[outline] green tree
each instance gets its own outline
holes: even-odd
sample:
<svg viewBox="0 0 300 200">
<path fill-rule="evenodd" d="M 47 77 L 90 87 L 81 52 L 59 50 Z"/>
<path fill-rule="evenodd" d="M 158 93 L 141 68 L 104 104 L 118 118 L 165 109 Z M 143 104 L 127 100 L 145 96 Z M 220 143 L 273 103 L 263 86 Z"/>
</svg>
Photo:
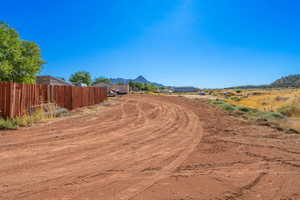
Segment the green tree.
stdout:
<svg viewBox="0 0 300 200">
<path fill-rule="evenodd" d="M 35 83 L 36 76 L 41 70 L 42 66 L 45 62 L 41 59 L 41 52 L 39 47 L 36 43 L 28 41 L 21 40 L 19 35 L 16 31 L 6 24 L 0 21 L 0 81 L 11 81 L 21 83 Z"/>
<path fill-rule="evenodd" d="M 133 90 L 137 90 L 138 91 L 143 90 L 144 84 L 142 83 L 130 81 L 129 84 L 129 85 Z"/>
<path fill-rule="evenodd" d="M 157 91 L 158 87 L 152 84 L 145 83 L 135 82 L 131 82 L 133 81 L 129 82 L 129 86 L 134 90 L 139 91 L 149 91 L 153 92 Z"/>
<path fill-rule="evenodd" d="M 107 78 L 101 77 L 98 78 L 97 77 L 93 83 L 94 84 L 100 83 L 104 83 L 111 84 L 111 80 Z"/>
<path fill-rule="evenodd" d="M 83 72 L 76 72 L 76 73 L 71 75 L 69 81 L 75 85 L 87 84 L 85 85 L 90 86 L 92 84 L 92 80 L 91 75 L 89 72 L 85 72 L 81 71 Z"/>
<path fill-rule="evenodd" d="M 157 87 L 155 85 L 151 84 L 145 83 L 142 90 L 154 92 L 157 91 Z"/>
</svg>

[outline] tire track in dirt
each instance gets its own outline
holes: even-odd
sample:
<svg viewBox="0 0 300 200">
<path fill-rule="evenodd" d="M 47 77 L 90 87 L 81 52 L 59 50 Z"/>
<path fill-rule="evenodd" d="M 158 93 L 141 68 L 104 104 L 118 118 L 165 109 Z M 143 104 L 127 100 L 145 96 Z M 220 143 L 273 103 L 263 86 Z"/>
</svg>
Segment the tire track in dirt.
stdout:
<svg viewBox="0 0 300 200">
<path fill-rule="evenodd" d="M 93 150 L 98 150 L 98 148 L 94 148 L 96 147 L 87 149 L 85 149 L 91 151 L 91 150 L 95 149 Z M 108 152 L 102 150 L 102 152 L 104 155 Z M 105 141 L 103 142 L 104 144 L 108 142 L 109 141 Z M 166 129 L 169 129 L 171 127 L 166 127 Z M 52 162 L 56 162 L 59 160 L 55 160 Z M 41 165 L 43 164 L 42 162 Z M 162 130 L 161 128 L 160 130 Z M 99 144 L 101 144 L 100 142 Z M 11 170 L 13 170 L 12 168 Z M 132 140 L 132 137 L 131 138 Z M 92 144 L 92 146 L 93 146 L 93 145 Z M 123 150 L 122 149 L 122 151 L 123 151 Z M 7 173 L 7 172 L 6 171 L 6 173 Z"/>
<path fill-rule="evenodd" d="M 175 169 L 177 165 L 174 165 L 174 163 L 172 164 L 174 169 Z M 116 178 L 121 179 L 117 177 L 119 176 L 113 176 L 113 178 Z M 115 180 L 113 179 L 109 182 L 113 182 Z M 138 184 L 139 186 L 137 187 L 141 187 L 141 183 L 139 184 Z M 187 143 L 183 143 L 182 145 L 187 146 L 187 145 L 184 145 Z M 184 129 L 188 128 L 188 125 L 186 128 L 184 125 Z M 143 181 L 142 185 L 146 184 L 144 182 Z M 177 132 L 181 130 L 177 129 Z M 159 151 L 159 149 L 156 149 L 156 151 Z M 183 134 L 185 131 L 182 131 Z M 163 174 L 166 175 L 167 175 L 167 173 Z M 171 165 L 168 167 L 171 169 L 170 167 Z M 177 112 L 177 113 L 181 113 L 180 112 Z M 140 169 L 141 170 L 136 170 L 138 171 L 142 170 Z M 179 143 L 177 142 L 176 142 L 177 144 Z M 167 170 L 165 169 L 164 169 L 165 171 Z M 158 175 L 154 176 L 157 177 L 157 176 Z M 183 113 L 185 112 L 181 112 L 182 113 Z M 127 178 L 129 177 L 124 177 Z M 133 189 L 128 189 L 131 190 Z M 180 109 L 179 111 L 181 111 Z M 189 145 L 191 144 L 187 144 Z M 159 180 L 158 178 L 157 180 Z M 116 196 L 115 198 L 117 198 Z M 160 142 L 161 144 L 161 141 Z M 172 156 L 172 153 L 171 154 Z M 124 173 L 123 174 L 124 176 Z M 136 189 L 135 190 L 136 192 Z"/>
<path fill-rule="evenodd" d="M 144 180 L 139 183 L 138 184 L 126 189 L 116 196 L 117 198 L 115 199 L 125 200 L 129 200 L 134 197 L 141 192 L 145 190 L 151 186 L 156 182 L 169 176 L 170 176 L 171 172 L 175 171 L 177 167 L 181 165 L 188 156 L 192 153 L 199 143 L 201 139 L 201 134 L 203 131 L 203 129 L 198 130 L 200 128 L 198 119 L 195 115 L 190 117 L 191 123 L 190 127 L 191 126 L 190 130 L 192 134 L 193 139 L 192 139 L 191 143 L 187 145 L 187 146 L 182 153 L 178 155 L 179 156 L 168 165 L 164 167 L 152 177 L 150 179 Z"/>
<path fill-rule="evenodd" d="M 297 174 L 299 174 L 298 159 L 300 148 L 290 140 L 283 142 L 274 130 L 251 126 L 229 117 L 208 104 L 176 97 L 138 95 L 121 97 L 119 104 L 101 108 L 96 112 L 76 117 L 66 118 L 50 124 L 11 132 L 5 131 L 0 134 L 0 199 L 11 200 L 15 199 L 34 200 L 44 199 L 51 200 L 82 200 L 141 200 L 163 200 L 168 199 L 177 200 L 206 199 L 214 200 L 227 199 L 272 199 L 276 193 L 277 199 L 297 199 L 298 193 Z M 278 139 L 268 139 L 270 133 Z M 272 190 L 268 189 L 271 183 L 275 185 Z M 292 149 L 288 144 L 293 144 Z M 280 185 L 279 190 L 275 187 Z"/>
<path fill-rule="evenodd" d="M 13 154 L 14 150 L 17 152 L 30 145 L 36 150 L 45 150 L 37 153 L 35 157 L 30 157 L 30 152 L 22 162 L 15 163 L 9 158 L 5 160 L 12 163 L 4 166 L 0 166 L 0 174 L 8 177 L 12 177 L 17 175 L 21 176 L 31 170 L 37 171 L 41 168 L 47 168 L 46 165 L 52 168 L 52 173 L 61 175 L 41 179 L 37 176 L 32 177 L 31 183 L 17 184 L 2 192 L 2 195 L 8 196 L 18 192 L 17 198 L 22 199 L 37 197 L 43 193 L 50 193 L 53 191 L 62 190 L 73 185 L 83 185 L 87 186 L 83 193 L 89 193 L 90 187 L 94 188 L 96 183 L 97 188 L 106 187 L 116 182 L 128 179 L 134 180 L 136 175 L 139 174 L 139 179 L 148 178 L 150 177 L 154 182 L 167 175 L 179 165 L 184 160 L 199 141 L 194 139 L 196 129 L 199 127 L 198 118 L 192 114 L 187 114 L 183 108 L 175 104 L 163 103 L 159 101 L 154 101 L 148 102 L 148 99 L 137 101 L 136 98 L 129 98 L 124 100 L 120 106 L 122 115 L 117 119 L 111 116 L 111 121 L 107 120 L 101 121 L 101 115 L 94 115 L 91 121 L 86 121 L 86 117 L 83 119 L 78 118 L 73 119 L 73 127 L 71 125 L 66 126 L 63 134 L 57 140 L 48 135 L 46 130 L 36 138 L 28 138 L 28 141 L 24 141 L 0 146 L 0 152 Z M 150 168 L 154 165 L 158 165 L 161 170 L 153 175 L 142 171 Z M 70 143 L 74 142 L 78 145 L 72 148 L 60 149 L 66 142 Z M 144 187 L 150 183 L 139 182 L 133 187 L 138 188 Z M 55 185 L 54 190 L 50 188 L 46 189 L 42 184 Z M 85 162 L 90 164 L 82 173 L 82 164 Z M 99 169 L 95 169 L 92 164 L 99 165 L 99 163 L 103 163 Z M 106 175 L 101 181 L 97 180 L 97 174 L 101 176 Z M 128 144 L 119 148 L 116 148 L 122 143 Z M 67 172 L 66 168 L 73 168 L 72 172 Z M 44 153 L 47 149 L 50 153 L 50 155 Z M 113 172 L 122 171 L 122 175 Z M 80 174 L 80 176 L 74 176 L 74 172 Z M 128 196 L 129 192 L 122 192 Z M 52 129 L 57 125 L 54 122 Z M 78 119 L 81 123 L 76 125 Z M 87 152 L 86 156 L 81 152 Z M 117 170 L 121 165 L 121 170 Z M 65 168 L 61 173 L 61 168 Z M 69 155 L 69 159 L 65 158 Z M 94 192 L 93 188 L 90 192 Z M 180 153 L 179 157 L 176 156 Z"/>
</svg>

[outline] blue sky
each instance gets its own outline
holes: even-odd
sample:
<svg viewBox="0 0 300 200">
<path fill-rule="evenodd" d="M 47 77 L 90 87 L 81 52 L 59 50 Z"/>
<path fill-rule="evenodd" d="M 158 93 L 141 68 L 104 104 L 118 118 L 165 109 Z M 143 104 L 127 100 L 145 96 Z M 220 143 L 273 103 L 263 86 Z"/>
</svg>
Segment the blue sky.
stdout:
<svg viewBox="0 0 300 200">
<path fill-rule="evenodd" d="M 250 84 L 266 84 L 286 75 L 300 73 L 300 2 L 295 0 L 201 0 L 92 0 L 79 1 L 65 0 L 37 1 L 29 0 L 25 1 L 11 0 L 1 3 L 0 19 L 17 29 L 23 39 L 35 41 L 41 46 L 43 57 L 47 62 L 41 74 L 46 74 L 68 78 L 70 74 L 79 71 L 89 71 L 95 76 L 133 78 L 139 75 L 144 75 L 149 80 L 162 83 L 166 85 L 191 85 L 203 88 L 223 87 Z"/>
</svg>

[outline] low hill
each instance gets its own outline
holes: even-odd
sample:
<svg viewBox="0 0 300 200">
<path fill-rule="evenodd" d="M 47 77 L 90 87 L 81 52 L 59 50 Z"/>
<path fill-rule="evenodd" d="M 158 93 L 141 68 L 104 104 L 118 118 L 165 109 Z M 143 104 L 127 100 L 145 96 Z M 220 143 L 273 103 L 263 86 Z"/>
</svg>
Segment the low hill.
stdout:
<svg viewBox="0 0 300 200">
<path fill-rule="evenodd" d="M 298 75 L 291 75 L 283 77 L 277 80 L 270 84 L 266 85 L 249 85 L 239 86 L 227 88 L 225 89 L 238 89 L 236 88 L 243 89 L 259 89 L 276 88 L 300 88 L 300 74 L 296 74 Z"/>
<path fill-rule="evenodd" d="M 293 87 L 300 88 L 300 74 L 296 74 L 298 75 L 291 75 L 284 77 L 281 78 L 277 80 L 271 84 L 271 87 L 282 88 L 286 88 Z"/>
<path fill-rule="evenodd" d="M 224 89 L 264 89 L 271 88 L 271 85 L 243 85 L 241 86 L 237 86 L 226 88 Z"/>
</svg>

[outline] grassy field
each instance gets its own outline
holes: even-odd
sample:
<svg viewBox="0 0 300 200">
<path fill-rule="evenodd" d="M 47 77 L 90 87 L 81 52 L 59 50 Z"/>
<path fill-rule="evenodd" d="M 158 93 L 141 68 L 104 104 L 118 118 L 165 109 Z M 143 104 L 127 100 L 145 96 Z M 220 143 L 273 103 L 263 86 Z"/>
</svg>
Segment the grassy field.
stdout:
<svg viewBox="0 0 300 200">
<path fill-rule="evenodd" d="M 215 95 L 221 98 L 226 102 L 240 107 L 246 107 L 256 109 L 263 112 L 270 112 L 279 113 L 285 116 L 285 120 L 281 120 L 280 123 L 282 126 L 295 129 L 300 130 L 300 89 L 267 89 L 265 90 L 220 90 L 214 91 L 214 95 Z"/>
</svg>

